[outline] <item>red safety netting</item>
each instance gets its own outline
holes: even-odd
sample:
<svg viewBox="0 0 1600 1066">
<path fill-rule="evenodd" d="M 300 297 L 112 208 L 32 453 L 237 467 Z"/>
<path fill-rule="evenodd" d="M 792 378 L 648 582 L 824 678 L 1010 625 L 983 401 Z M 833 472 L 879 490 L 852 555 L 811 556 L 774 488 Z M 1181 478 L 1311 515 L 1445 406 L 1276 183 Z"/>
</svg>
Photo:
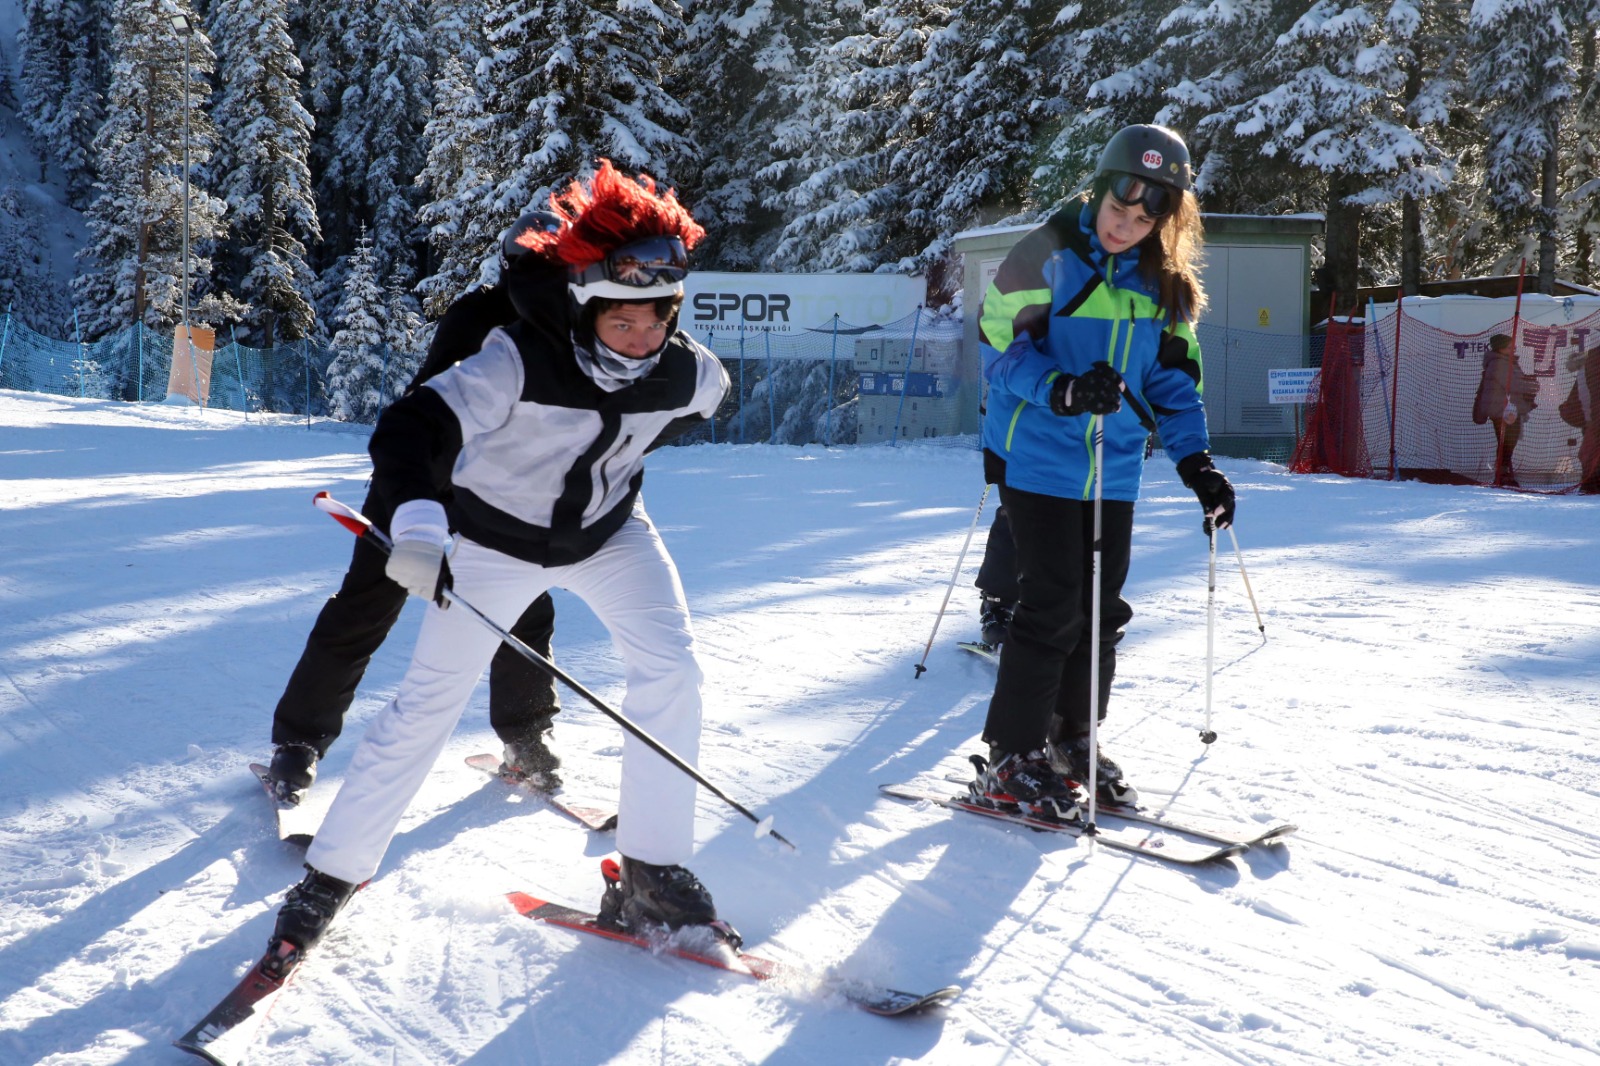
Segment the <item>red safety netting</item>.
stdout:
<svg viewBox="0 0 1600 1066">
<path fill-rule="evenodd" d="M 1290 468 L 1299 473 L 1328 472 L 1349 476 L 1420 480 L 1437 483 L 1497 485 L 1541 492 L 1600 491 L 1600 312 L 1554 325 L 1507 319 L 1477 333 L 1452 333 L 1407 314 L 1403 304 L 1399 311 L 1364 322 L 1330 321 L 1314 403 L 1307 405 L 1305 429 Z M 1511 437 L 1509 457 L 1497 447 L 1501 430 L 1492 421 L 1476 422 L 1474 412 L 1490 338 L 1497 333 L 1514 336 L 1518 369 L 1533 379 L 1535 405 Z"/>
<path fill-rule="evenodd" d="M 1295 473 L 1334 473 L 1355 477 L 1369 477 L 1373 471 L 1364 428 L 1361 381 L 1364 337 L 1363 327 L 1346 320 L 1330 320 L 1325 336 L 1320 370 L 1315 391 L 1317 401 L 1307 406 L 1304 433 L 1297 444 L 1290 468 Z"/>
</svg>

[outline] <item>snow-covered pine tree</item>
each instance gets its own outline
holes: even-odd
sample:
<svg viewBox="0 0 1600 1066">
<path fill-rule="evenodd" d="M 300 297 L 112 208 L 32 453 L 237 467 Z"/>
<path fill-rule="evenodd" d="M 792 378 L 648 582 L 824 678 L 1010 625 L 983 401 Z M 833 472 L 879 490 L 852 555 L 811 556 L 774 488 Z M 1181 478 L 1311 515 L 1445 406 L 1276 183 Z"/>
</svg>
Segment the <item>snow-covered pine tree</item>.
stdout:
<svg viewBox="0 0 1600 1066">
<path fill-rule="evenodd" d="M 427 43 L 431 56 L 430 69 L 439 70 L 446 59 L 455 58 L 471 69 L 484 51 L 483 32 L 483 0 L 428 0 L 426 7 Z"/>
<path fill-rule="evenodd" d="M 1446 188 L 1453 169 L 1429 127 L 1413 127 L 1407 113 L 1408 74 L 1402 64 L 1403 49 L 1392 40 L 1393 31 L 1410 25 L 1406 18 L 1387 25 L 1360 0 L 1317 0 L 1286 29 L 1260 59 L 1243 100 L 1209 114 L 1199 125 L 1249 154 L 1236 162 L 1242 168 L 1257 160 L 1276 160 L 1306 175 L 1322 175 L 1327 183 L 1326 260 L 1331 288 L 1353 299 L 1361 278 L 1359 248 L 1375 253 L 1380 247 L 1362 239 L 1363 217 L 1374 207 L 1397 204 L 1403 195 L 1430 197 Z M 1383 241 L 1384 253 L 1367 275 L 1393 275 L 1399 241 Z"/>
<path fill-rule="evenodd" d="M 372 231 L 376 261 L 382 278 L 399 270 L 410 282 L 415 276 L 417 246 L 421 238 L 417 214 L 419 195 L 414 181 L 427 159 L 423 136 L 431 103 L 427 37 L 423 20 L 427 9 L 411 0 L 369 0 L 373 63 L 366 74 L 360 118 L 368 165 L 362 182 Z"/>
<path fill-rule="evenodd" d="M 291 9 L 291 35 L 298 47 L 303 66 L 302 89 L 307 110 L 314 118 L 309 164 L 324 239 L 311 249 L 310 264 L 319 277 L 319 320 L 327 320 L 327 300 L 338 301 L 342 287 L 344 263 L 353 250 L 357 228 L 351 221 L 368 218 L 362 185 L 369 161 L 364 141 L 358 136 L 360 110 L 365 100 L 363 76 L 371 67 L 370 44 L 361 37 L 368 5 L 347 3 L 343 0 L 298 0 Z"/>
<path fill-rule="evenodd" d="M 1591 284 L 1600 279 L 1600 190 L 1600 62 L 1596 61 L 1600 43 L 1600 0 L 1584 0 L 1577 8 L 1575 53 L 1577 57 L 1574 82 L 1577 93 L 1571 119 L 1564 131 L 1567 135 L 1564 157 L 1568 163 L 1562 178 L 1568 190 L 1563 200 L 1559 230 L 1572 236 L 1572 277 L 1582 283 Z"/>
<path fill-rule="evenodd" d="M 417 300 L 409 291 L 410 278 L 404 271 L 397 269 L 391 273 L 384 294 L 383 341 L 389 355 L 386 389 L 388 399 L 399 397 L 419 369 L 425 352 L 422 342 L 423 323 Z"/>
<path fill-rule="evenodd" d="M 1469 19 L 1469 79 L 1472 93 L 1481 106 L 1487 155 L 1486 164 L 1490 206 L 1503 232 L 1515 242 L 1503 265 L 1514 268 L 1516 257 L 1537 250 L 1538 292 L 1553 292 L 1556 263 L 1556 218 L 1559 199 L 1559 146 L 1561 123 L 1573 95 L 1570 17 L 1574 14 L 1572 0 L 1475 0 Z"/>
<path fill-rule="evenodd" d="M 1465 101 L 1461 59 L 1466 11 L 1456 0 L 1408 0 L 1380 5 L 1373 15 L 1380 20 L 1384 38 L 1366 62 L 1386 92 L 1390 108 L 1415 137 L 1427 154 L 1403 158 L 1389 188 L 1399 199 L 1401 219 L 1397 270 L 1402 291 L 1410 296 L 1420 292 L 1419 284 L 1444 262 L 1442 244 L 1436 236 L 1448 231 L 1438 210 L 1459 197 L 1471 201 L 1471 189 L 1461 187 L 1460 162 L 1467 149 L 1468 132 L 1451 119 Z"/>
<path fill-rule="evenodd" d="M 38 202 L 25 184 L 9 181 L 0 186 L 0 311 L 9 312 L 37 331 L 56 330 L 64 319 L 70 319 L 70 305 L 67 298 L 66 280 L 56 276 L 49 258 L 48 233 Z"/>
<path fill-rule="evenodd" d="M 951 295 L 961 286 L 960 267 L 951 255 L 950 240 L 956 232 L 1013 215 L 1032 200 L 1029 180 L 1038 121 L 1046 116 L 1038 106 L 1044 81 L 1038 54 L 1056 12 L 1024 0 L 972 0 L 955 8 L 941 26 L 937 12 L 924 24 L 930 29 L 922 59 L 909 68 L 913 83 L 907 102 L 907 130 L 897 140 L 892 167 L 905 192 L 907 254 L 895 265 L 903 271 L 928 271 L 931 291 Z"/>
<path fill-rule="evenodd" d="M 688 197 L 695 214 L 707 225 L 708 237 L 695 251 L 696 264 L 702 269 L 756 270 L 771 247 L 773 230 L 782 217 L 772 208 L 775 190 L 769 184 L 774 156 L 775 128 L 789 110 L 789 95 L 803 65 L 801 51 L 810 44 L 816 31 L 807 12 L 817 5 L 798 0 L 698 0 L 691 8 L 685 48 L 671 66 L 670 86 L 692 115 L 695 137 L 702 154 L 698 178 Z"/>
<path fill-rule="evenodd" d="M 84 207 L 93 196 L 95 173 L 94 136 L 105 118 L 101 99 L 109 24 L 99 4 L 89 0 L 23 0 L 24 24 L 20 32 L 21 70 L 19 112 L 23 116 L 42 157 L 60 166 L 66 180 L 68 195 L 74 206 Z"/>
<path fill-rule="evenodd" d="M 1159 42 L 1146 61 L 1127 73 L 1110 75 L 1108 87 L 1130 99 L 1145 99 L 1150 118 L 1127 117 L 1131 121 L 1149 121 L 1169 125 L 1185 135 L 1195 169 L 1196 188 L 1205 209 L 1225 211 L 1265 210 L 1274 212 L 1307 208 L 1273 201 L 1296 182 L 1283 182 L 1284 173 L 1303 173 L 1280 145 L 1264 148 L 1255 128 L 1239 129 L 1238 106 L 1272 90 L 1278 83 L 1264 71 L 1280 40 L 1304 7 L 1267 0 L 1246 0 L 1225 6 L 1202 0 L 1182 0 L 1153 28 Z M 1321 174 L 1312 170 L 1313 203 L 1320 203 Z"/>
<path fill-rule="evenodd" d="M 476 105 L 461 88 L 441 86 L 426 174 L 432 198 L 421 214 L 441 255 L 432 276 L 419 285 L 431 313 L 454 298 L 453 279 L 476 278 L 487 285 L 498 278 L 498 237 L 525 210 L 546 205 L 551 190 L 590 170 L 599 156 L 609 158 L 625 173 L 645 173 L 671 189 L 690 171 L 695 157 L 688 136 L 689 114 L 664 85 L 665 64 L 683 45 L 682 11 L 674 0 L 642 4 L 585 3 L 578 0 L 484 0 L 486 53 L 475 71 Z M 438 120 L 438 107 L 472 127 L 470 135 L 459 134 L 460 126 Z M 464 150 L 451 159 L 436 149 L 443 137 Z M 442 226 L 453 231 L 454 245 L 441 248 Z M 468 113 L 481 107 L 481 124 Z M 487 184 L 487 196 L 475 193 Z"/>
<path fill-rule="evenodd" d="M 489 210 L 507 225 L 530 206 L 543 205 L 550 190 L 591 169 L 596 158 L 607 157 L 624 173 L 646 173 L 667 188 L 684 182 L 695 162 L 687 109 L 666 89 L 665 70 L 672 56 L 682 49 L 686 34 L 677 0 L 634 4 L 550 0 L 536 5 L 525 0 L 489 0 L 485 22 L 488 52 L 479 67 L 479 86 L 486 112 L 496 120 L 490 141 L 500 172 Z"/>
<path fill-rule="evenodd" d="M 493 121 L 486 115 L 472 75 L 453 57 L 446 57 L 434 84 L 434 108 L 423 136 L 428 158 L 416 181 L 428 201 L 417 212 L 433 254 L 433 271 L 415 287 L 429 319 L 441 318 L 448 306 L 477 280 L 484 250 L 508 223 L 480 210 L 493 188 L 495 168 L 489 153 L 489 131 Z"/>
<path fill-rule="evenodd" d="M 299 78 L 302 68 L 288 33 L 287 0 L 215 0 L 211 12 L 210 33 L 224 59 L 214 117 L 219 134 L 218 150 L 209 168 L 212 183 L 229 201 L 231 234 L 218 248 L 218 282 L 251 306 L 244 321 L 246 339 L 261 348 L 307 337 L 314 319 L 312 300 L 314 277 L 305 260 L 306 242 L 321 240 L 308 165 L 311 119 L 301 104 Z"/>
<path fill-rule="evenodd" d="M 1162 90 L 1179 83 L 1194 54 L 1182 47 L 1183 23 L 1168 29 L 1164 22 L 1175 6 L 1171 0 L 1090 0 L 1062 7 L 1038 48 L 1036 62 L 1045 75 L 1037 108 L 1042 131 L 1031 177 L 1037 207 L 1027 217 L 1039 218 L 1059 210 L 1088 185 L 1106 141 L 1125 125 L 1155 121 L 1168 102 Z M 1230 57 L 1248 47 L 1245 38 L 1219 28 L 1218 40 L 1201 42 L 1210 63 L 1220 69 L 1233 69 Z M 1172 112 L 1161 119 L 1184 132 L 1198 161 L 1204 150 L 1187 118 Z M 1162 49 L 1156 46 L 1174 37 L 1179 38 Z"/>
<path fill-rule="evenodd" d="M 901 59 L 921 56 L 923 31 L 913 23 L 902 23 L 907 33 L 894 42 L 880 39 L 876 29 L 898 24 L 899 8 L 876 17 L 851 0 L 837 0 L 814 8 L 815 41 L 805 51 L 805 64 L 792 89 L 790 111 L 775 129 L 776 160 L 767 170 L 785 221 L 778 243 L 766 261 L 769 269 L 808 272 L 836 270 L 872 271 L 886 259 L 883 250 L 898 221 L 901 196 L 892 184 L 890 138 L 900 129 L 910 85 Z"/>
<path fill-rule="evenodd" d="M 364 224 L 344 272 L 345 281 L 342 296 L 331 322 L 336 331 L 331 342 L 336 354 L 326 370 L 323 386 L 330 416 L 346 422 L 374 423 L 379 412 L 409 382 L 409 376 L 400 381 L 397 389 L 390 369 L 382 319 L 385 314 L 385 296 L 376 271 L 376 262 L 371 238 Z"/>
<path fill-rule="evenodd" d="M 113 60 L 106 121 L 94 140 L 98 164 L 97 195 L 84 216 L 91 238 L 78 255 L 86 270 L 73 283 L 84 334 L 92 339 L 139 322 L 165 333 L 181 318 L 184 265 L 182 256 L 184 127 L 184 48 L 170 18 L 184 13 L 196 27 L 190 40 L 189 85 L 189 141 L 192 166 L 201 167 L 212 153 L 216 137 L 206 110 L 214 61 L 210 43 L 186 0 L 123 0 L 113 31 Z M 203 287 L 211 272 L 211 260 L 198 251 L 222 235 L 225 204 L 197 181 L 198 173 L 190 178 L 190 239 L 189 274 L 193 287 Z M 235 310 L 230 301 L 217 296 L 190 306 L 196 318 L 217 322 Z"/>
</svg>

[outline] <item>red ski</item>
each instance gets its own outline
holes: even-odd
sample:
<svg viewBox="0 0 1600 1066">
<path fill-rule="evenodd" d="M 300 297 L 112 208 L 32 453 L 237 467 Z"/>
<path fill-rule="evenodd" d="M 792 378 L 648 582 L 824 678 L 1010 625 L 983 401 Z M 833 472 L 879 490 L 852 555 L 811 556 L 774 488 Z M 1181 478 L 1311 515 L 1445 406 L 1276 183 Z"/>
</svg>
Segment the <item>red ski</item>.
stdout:
<svg viewBox="0 0 1600 1066">
<path fill-rule="evenodd" d="M 545 791 L 526 779 L 500 773 L 502 759 L 492 754 L 481 754 L 467 757 L 465 761 L 468 766 L 490 774 L 509 786 L 539 799 L 556 811 L 578 822 L 594 832 L 610 832 L 616 829 L 616 814 L 599 808 L 570 804 L 549 791 Z"/>
<path fill-rule="evenodd" d="M 654 952 L 664 953 L 762 981 L 789 979 L 799 983 L 815 983 L 818 979 L 803 969 L 739 951 L 725 941 L 713 941 L 717 934 L 706 929 L 701 935 L 710 942 L 704 948 L 680 942 L 665 934 L 652 937 L 602 925 L 595 914 L 514 891 L 507 895 L 515 909 L 526 917 L 571 930 L 591 934 Z M 820 982 L 863 1010 L 883 1016 L 896 1016 L 917 1012 L 947 1002 L 959 994 L 960 986 L 948 986 L 922 995 L 850 981 L 824 979 Z M 602 867 L 608 878 L 613 876 L 614 860 L 607 859 Z"/>
<path fill-rule="evenodd" d="M 246 1051 L 264 1025 L 271 1007 L 292 979 L 300 961 L 299 950 L 289 943 L 281 941 L 272 947 L 250 970 L 240 982 L 194 1027 L 174 1042 L 175 1046 L 219 1066 L 232 1066 L 242 1060 Z"/>
</svg>

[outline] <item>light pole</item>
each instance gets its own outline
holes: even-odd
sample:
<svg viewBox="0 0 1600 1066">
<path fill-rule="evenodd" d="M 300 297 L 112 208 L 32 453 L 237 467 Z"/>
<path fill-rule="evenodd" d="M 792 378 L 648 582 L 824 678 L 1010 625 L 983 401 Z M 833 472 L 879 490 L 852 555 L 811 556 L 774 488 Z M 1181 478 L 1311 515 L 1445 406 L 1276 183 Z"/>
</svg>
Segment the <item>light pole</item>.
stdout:
<svg viewBox="0 0 1600 1066">
<path fill-rule="evenodd" d="M 192 347 L 192 336 L 190 336 L 189 311 L 190 280 L 189 273 L 190 217 L 190 96 L 190 43 L 194 28 L 186 15 L 179 13 L 172 16 L 171 21 L 176 31 L 184 40 L 183 164 L 183 214 L 182 237 L 183 275 L 182 302 L 182 320 L 186 337 Z"/>
</svg>

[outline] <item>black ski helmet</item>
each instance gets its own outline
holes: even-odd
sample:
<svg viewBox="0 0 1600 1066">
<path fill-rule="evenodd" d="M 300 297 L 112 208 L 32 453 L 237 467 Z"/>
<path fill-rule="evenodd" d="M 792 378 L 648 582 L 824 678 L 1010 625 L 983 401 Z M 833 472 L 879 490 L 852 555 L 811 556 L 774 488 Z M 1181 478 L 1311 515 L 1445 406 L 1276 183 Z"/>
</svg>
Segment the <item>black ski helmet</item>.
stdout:
<svg viewBox="0 0 1600 1066">
<path fill-rule="evenodd" d="M 502 236 L 500 250 L 501 268 L 509 267 L 529 250 L 517 242 L 522 235 L 531 231 L 558 232 L 564 223 L 560 216 L 549 210 L 532 210 L 522 214 Z"/>
<path fill-rule="evenodd" d="M 1168 128 L 1151 124 L 1138 124 L 1124 127 L 1106 143 L 1099 160 L 1096 177 L 1109 172 L 1130 174 L 1143 180 L 1157 182 L 1182 191 L 1192 190 L 1192 171 L 1189 151 L 1181 136 Z"/>
</svg>

